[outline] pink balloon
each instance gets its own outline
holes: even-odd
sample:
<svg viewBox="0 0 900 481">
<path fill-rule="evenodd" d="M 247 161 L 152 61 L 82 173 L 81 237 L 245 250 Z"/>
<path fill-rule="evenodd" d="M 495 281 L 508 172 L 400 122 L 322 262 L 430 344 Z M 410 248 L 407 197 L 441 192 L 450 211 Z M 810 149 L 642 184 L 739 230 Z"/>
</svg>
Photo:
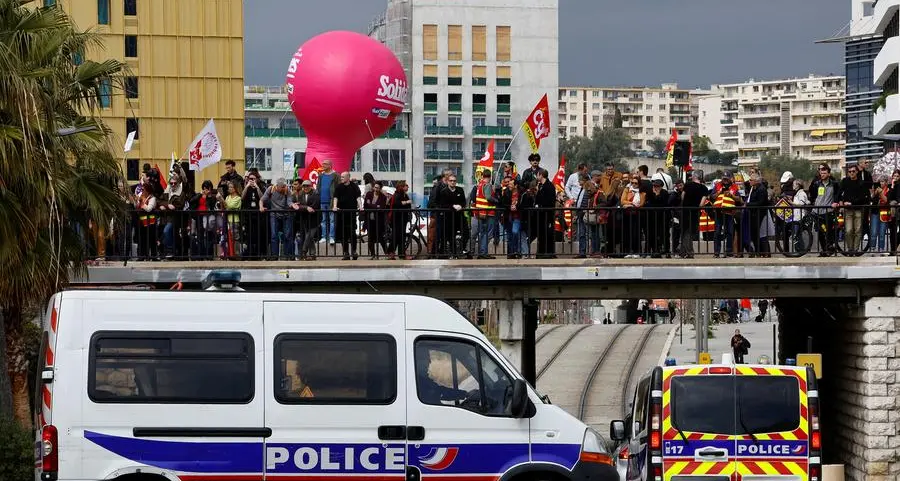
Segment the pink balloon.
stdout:
<svg viewBox="0 0 900 481">
<path fill-rule="evenodd" d="M 378 41 L 358 33 L 346 31 L 332 31 L 317 36 L 304 43 L 293 56 L 287 72 L 288 99 L 295 115 L 308 137 L 306 157 L 308 163 L 314 158 L 320 161 L 331 160 L 337 172 L 349 171 L 354 154 L 364 145 L 388 130 L 404 107 L 408 92 L 407 80 L 401 64 L 394 54 Z"/>
</svg>

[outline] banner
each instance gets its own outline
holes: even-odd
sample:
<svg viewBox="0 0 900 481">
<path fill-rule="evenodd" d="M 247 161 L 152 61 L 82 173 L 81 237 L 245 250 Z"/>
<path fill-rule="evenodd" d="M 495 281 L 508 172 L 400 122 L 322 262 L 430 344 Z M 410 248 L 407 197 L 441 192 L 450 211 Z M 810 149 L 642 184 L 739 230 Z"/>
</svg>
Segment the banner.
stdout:
<svg viewBox="0 0 900 481">
<path fill-rule="evenodd" d="M 667 152 L 666 161 L 666 167 L 670 168 L 674 167 L 674 146 L 678 136 L 677 134 L 677 130 L 673 129 L 670 137 L 666 146 L 666 154 Z"/>
<path fill-rule="evenodd" d="M 550 117 L 548 101 L 548 97 L 546 93 L 538 103 L 534 109 L 525 120 L 523 124 L 523 129 L 526 133 L 530 144 L 532 153 L 537 153 L 539 149 L 541 140 L 549 136 L 550 132 Z"/>
<path fill-rule="evenodd" d="M 552 181 L 558 192 L 564 190 L 565 182 L 565 168 L 566 160 L 563 154 L 560 161 L 558 170 Z"/>
<path fill-rule="evenodd" d="M 189 148 L 190 170 L 200 171 L 209 166 L 218 163 L 222 157 L 222 151 L 220 141 L 215 128 L 214 121 L 211 119 L 194 139 L 191 143 Z"/>
<path fill-rule="evenodd" d="M 495 143 L 493 139 L 491 139 L 483 156 L 480 160 L 475 169 L 475 176 L 474 180 L 476 183 L 480 181 L 483 173 L 486 170 L 493 173 L 494 158 L 495 150 Z"/>
<path fill-rule="evenodd" d="M 301 170 L 298 166 L 297 174 L 297 178 L 302 181 L 306 180 L 310 180 L 314 186 L 317 185 L 318 176 L 322 169 L 321 165 L 317 158 L 313 157 L 312 161 L 308 162 L 306 168 Z"/>
</svg>

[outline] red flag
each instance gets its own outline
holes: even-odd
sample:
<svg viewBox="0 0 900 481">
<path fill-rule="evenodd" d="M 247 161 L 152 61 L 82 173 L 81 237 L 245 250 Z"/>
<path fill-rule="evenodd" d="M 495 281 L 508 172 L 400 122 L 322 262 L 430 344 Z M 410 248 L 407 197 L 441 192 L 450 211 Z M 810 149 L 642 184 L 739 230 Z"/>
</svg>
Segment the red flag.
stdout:
<svg viewBox="0 0 900 481">
<path fill-rule="evenodd" d="M 541 140 L 549 136 L 550 132 L 550 117 L 548 101 L 548 97 L 546 93 L 540 100 L 534 109 L 525 120 L 523 128 L 527 135 L 533 153 L 537 153 L 539 149 Z"/>
<path fill-rule="evenodd" d="M 692 161 L 692 141 L 689 145 L 689 148 L 688 161 L 687 165 L 683 168 L 685 172 L 690 172 L 693 170 Z"/>
<path fill-rule="evenodd" d="M 155 163 L 153 168 L 156 172 L 160 180 L 160 183 L 163 189 L 167 189 L 167 176 L 163 176 L 161 171 L 157 163 Z"/>
<path fill-rule="evenodd" d="M 565 168 L 566 160 L 564 154 L 560 161 L 558 170 L 552 181 L 552 182 L 558 191 L 564 190 L 565 180 Z"/>
<path fill-rule="evenodd" d="M 317 185 L 318 176 L 322 169 L 321 165 L 317 158 L 313 157 L 312 161 L 308 163 L 302 174 L 299 174 L 298 177 L 301 181 L 309 180 L 314 184 L 312 185 Z"/>
</svg>

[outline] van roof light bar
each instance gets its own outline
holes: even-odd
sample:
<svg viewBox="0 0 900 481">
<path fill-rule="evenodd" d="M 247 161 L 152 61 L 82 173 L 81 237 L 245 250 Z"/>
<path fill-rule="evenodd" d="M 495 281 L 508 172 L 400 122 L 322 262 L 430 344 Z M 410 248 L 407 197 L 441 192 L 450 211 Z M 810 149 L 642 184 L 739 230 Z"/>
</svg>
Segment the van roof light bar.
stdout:
<svg viewBox="0 0 900 481">
<path fill-rule="evenodd" d="M 205 291 L 245 291 L 239 287 L 241 276 L 240 272 L 235 270 L 216 270 L 210 272 L 203 280 L 200 287 Z"/>
</svg>

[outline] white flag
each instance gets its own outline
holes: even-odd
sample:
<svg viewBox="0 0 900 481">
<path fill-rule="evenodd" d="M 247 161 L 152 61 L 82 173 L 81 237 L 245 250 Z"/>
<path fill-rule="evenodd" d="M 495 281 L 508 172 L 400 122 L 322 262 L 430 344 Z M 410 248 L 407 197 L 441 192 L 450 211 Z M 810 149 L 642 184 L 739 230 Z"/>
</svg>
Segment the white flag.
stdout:
<svg viewBox="0 0 900 481">
<path fill-rule="evenodd" d="M 124 151 L 125 153 L 129 152 L 132 148 L 134 140 L 136 135 L 136 131 L 132 131 L 128 133 L 126 141 L 124 147 Z"/>
<path fill-rule="evenodd" d="M 209 166 L 218 163 L 222 157 L 222 151 L 220 142 L 212 118 L 191 143 L 188 149 L 189 153 L 190 170 L 200 171 Z"/>
</svg>

